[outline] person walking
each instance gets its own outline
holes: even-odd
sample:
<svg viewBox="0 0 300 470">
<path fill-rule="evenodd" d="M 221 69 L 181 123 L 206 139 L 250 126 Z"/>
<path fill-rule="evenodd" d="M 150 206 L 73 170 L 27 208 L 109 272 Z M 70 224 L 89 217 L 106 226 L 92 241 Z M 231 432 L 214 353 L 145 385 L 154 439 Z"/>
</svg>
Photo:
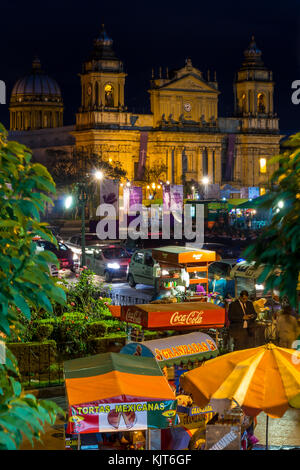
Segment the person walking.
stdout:
<svg viewBox="0 0 300 470">
<path fill-rule="evenodd" d="M 287 348 L 291 349 L 293 342 L 297 339 L 298 327 L 298 323 L 296 319 L 292 314 L 292 307 L 288 305 L 283 307 L 283 309 L 278 313 L 277 320 L 277 334 L 279 343 L 279 347 Z"/>
<path fill-rule="evenodd" d="M 248 300 L 249 296 L 248 292 L 244 289 L 240 294 L 239 298 L 234 301 L 230 304 L 228 313 L 228 317 L 230 324 L 229 329 L 229 333 L 232 338 L 234 342 L 234 350 L 239 350 L 254 347 L 255 329 L 255 320 L 257 316 L 252 302 Z"/>
</svg>

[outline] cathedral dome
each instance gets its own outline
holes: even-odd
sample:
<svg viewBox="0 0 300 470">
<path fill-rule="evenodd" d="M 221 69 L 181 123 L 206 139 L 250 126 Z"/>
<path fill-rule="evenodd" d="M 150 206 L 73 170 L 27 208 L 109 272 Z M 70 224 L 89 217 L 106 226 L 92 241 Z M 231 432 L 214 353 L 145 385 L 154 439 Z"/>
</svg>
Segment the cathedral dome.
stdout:
<svg viewBox="0 0 300 470">
<path fill-rule="evenodd" d="M 18 80 L 15 84 L 12 91 L 11 98 L 12 101 L 28 100 L 33 101 L 47 101 L 48 99 L 51 101 L 61 102 L 62 100 L 61 92 L 60 88 L 55 80 L 47 75 L 42 71 L 40 62 L 38 58 L 35 58 L 32 65 L 32 69 L 31 73 Z"/>
<path fill-rule="evenodd" d="M 42 71 L 39 59 L 35 58 L 32 64 L 32 71 L 28 74 L 16 82 L 13 88 L 10 100 L 10 130 L 31 130 L 47 128 L 60 127 L 63 125 L 63 102 L 60 88 L 55 80 L 50 77 Z"/>
</svg>

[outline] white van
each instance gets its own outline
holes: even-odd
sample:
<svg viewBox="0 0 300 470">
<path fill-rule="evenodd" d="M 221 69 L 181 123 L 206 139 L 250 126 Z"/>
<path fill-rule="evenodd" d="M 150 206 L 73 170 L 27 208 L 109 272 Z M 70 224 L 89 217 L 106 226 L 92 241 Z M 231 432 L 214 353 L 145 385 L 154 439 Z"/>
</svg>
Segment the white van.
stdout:
<svg viewBox="0 0 300 470">
<path fill-rule="evenodd" d="M 154 287 L 156 279 L 160 276 L 161 270 L 160 266 L 152 257 L 152 250 L 141 249 L 134 252 L 131 259 L 129 266 L 127 280 L 130 286 L 130 287 L 134 287 L 138 284 L 144 284 L 149 285 Z"/>
</svg>

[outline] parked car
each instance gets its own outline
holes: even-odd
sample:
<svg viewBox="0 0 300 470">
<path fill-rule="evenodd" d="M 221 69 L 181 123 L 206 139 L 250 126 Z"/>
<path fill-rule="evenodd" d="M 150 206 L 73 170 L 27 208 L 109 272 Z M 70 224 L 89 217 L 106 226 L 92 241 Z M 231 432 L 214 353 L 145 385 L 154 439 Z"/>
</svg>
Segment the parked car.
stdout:
<svg viewBox="0 0 300 470">
<path fill-rule="evenodd" d="M 58 241 L 58 249 L 54 244 L 40 238 L 35 238 L 34 240 L 37 245 L 37 249 L 41 251 L 46 250 L 53 252 L 57 257 L 59 261 L 60 265 L 60 269 L 69 269 L 74 272 L 78 269 L 79 265 L 79 257 L 74 255 L 71 249 L 67 247 L 64 243 Z"/>
<path fill-rule="evenodd" d="M 136 240 L 129 238 L 123 242 L 125 248 L 131 255 L 137 250 L 150 250 L 154 248 L 159 248 L 165 246 L 170 246 L 170 239 L 161 239 L 163 238 L 155 239 L 151 239 L 151 234 L 149 234 L 148 238 L 144 239 L 140 238 Z M 172 245 L 177 245 L 184 246 L 185 244 L 184 240 L 179 240 L 171 239 Z M 160 236 L 161 238 L 161 233 Z"/>
<path fill-rule="evenodd" d="M 157 277 L 160 267 L 158 263 L 152 258 L 152 250 L 140 249 L 141 250 L 136 250 L 132 256 L 129 266 L 127 279 L 130 287 L 134 287 L 138 284 L 144 284 L 152 286 L 155 286 L 155 281 Z"/>
<path fill-rule="evenodd" d="M 128 268 L 130 261 L 130 255 L 123 247 L 118 244 L 98 244 L 93 246 L 89 246 L 86 250 L 86 264 L 95 274 L 104 276 L 106 282 L 111 282 L 112 279 L 126 279 L 127 277 Z"/>
<path fill-rule="evenodd" d="M 118 240 L 112 240 L 110 239 L 102 240 L 99 238 L 97 233 L 94 233 L 88 232 L 86 233 L 85 234 L 85 246 L 87 247 L 101 245 L 117 244 L 122 245 L 124 241 Z M 81 254 L 82 248 L 82 235 L 83 234 L 79 233 L 75 235 L 73 235 L 68 239 L 64 242 L 73 252 L 77 254 Z"/>
</svg>

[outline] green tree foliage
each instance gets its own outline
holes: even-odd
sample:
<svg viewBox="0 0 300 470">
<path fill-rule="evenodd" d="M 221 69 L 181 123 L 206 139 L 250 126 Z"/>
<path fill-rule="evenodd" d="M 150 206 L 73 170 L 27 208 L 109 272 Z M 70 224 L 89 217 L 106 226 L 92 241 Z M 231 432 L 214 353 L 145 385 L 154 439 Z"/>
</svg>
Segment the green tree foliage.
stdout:
<svg viewBox="0 0 300 470">
<path fill-rule="evenodd" d="M 260 207 L 264 209 L 272 208 L 273 212 L 271 223 L 263 232 L 256 242 L 245 251 L 244 256 L 250 261 L 255 261 L 256 265 L 265 265 L 265 268 L 258 282 L 265 282 L 266 288 L 279 290 L 281 296 L 287 296 L 292 306 L 299 309 L 297 288 L 300 265 L 300 153 L 300 132 L 290 138 L 283 146 L 283 153 L 273 158 L 270 163 L 279 163 L 278 168 L 272 176 L 273 189 L 262 203 Z"/>
<path fill-rule="evenodd" d="M 7 132 L 0 124 L 0 333 L 9 340 L 12 326 L 19 326 L 19 313 L 30 319 L 32 309 L 42 308 L 51 313 L 52 309 L 51 300 L 62 304 L 66 301 L 64 291 L 50 278 L 49 263 L 59 264 L 56 255 L 47 251 L 37 253 L 33 238 L 38 235 L 49 241 L 56 243 L 50 231 L 46 229 L 46 224 L 40 222 L 40 213 L 44 212 L 46 202 L 51 203 L 50 195 L 55 193 L 55 186 L 52 178 L 44 166 L 31 163 L 31 153 L 25 146 L 7 140 Z M 64 413 L 54 403 L 37 400 L 33 395 L 24 395 L 20 384 L 18 367 L 15 358 L 6 347 L 6 362 L 0 365 L 0 449 L 17 449 L 20 445 L 24 435 L 32 442 L 33 438 L 40 439 L 45 422 L 54 423 L 58 412 Z"/>
</svg>

